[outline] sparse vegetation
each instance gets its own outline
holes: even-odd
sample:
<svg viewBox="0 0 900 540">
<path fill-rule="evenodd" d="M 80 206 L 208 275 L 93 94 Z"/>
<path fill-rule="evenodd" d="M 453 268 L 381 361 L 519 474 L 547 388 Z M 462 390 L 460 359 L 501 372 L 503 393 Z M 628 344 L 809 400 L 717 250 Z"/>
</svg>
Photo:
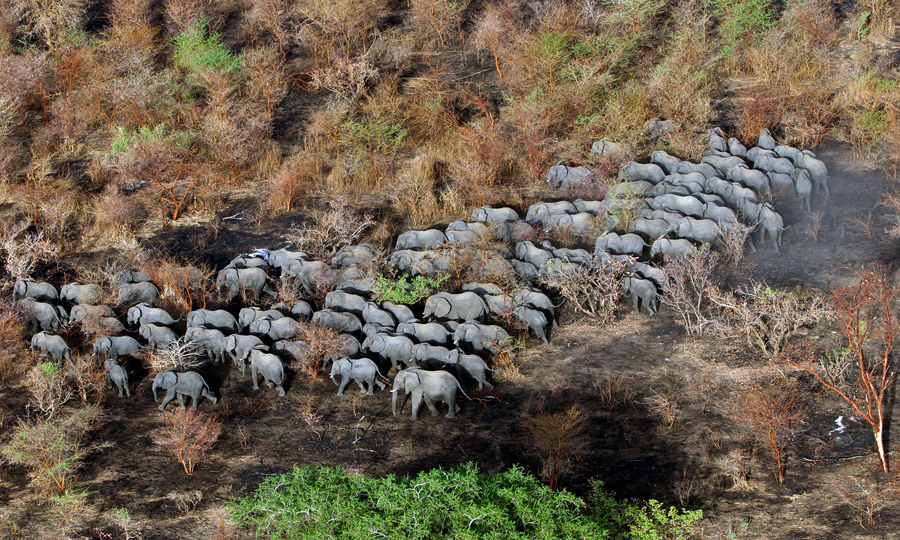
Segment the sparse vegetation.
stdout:
<svg viewBox="0 0 900 540">
<path fill-rule="evenodd" d="M 221 422 L 213 418 L 207 418 L 200 412 L 184 408 L 178 408 L 174 413 L 161 415 L 165 426 L 153 434 L 153 442 L 175 455 L 183 466 L 186 475 L 192 475 L 200 462 L 207 458 L 210 450 L 215 444 L 222 430 Z"/>
</svg>

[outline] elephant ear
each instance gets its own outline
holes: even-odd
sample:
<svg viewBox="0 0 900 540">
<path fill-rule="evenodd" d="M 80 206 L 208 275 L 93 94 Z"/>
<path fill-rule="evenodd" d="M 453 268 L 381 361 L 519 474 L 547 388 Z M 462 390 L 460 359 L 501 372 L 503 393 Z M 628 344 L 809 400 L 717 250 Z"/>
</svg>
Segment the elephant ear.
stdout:
<svg viewBox="0 0 900 540">
<path fill-rule="evenodd" d="M 161 374 L 161 379 L 157 387 L 167 390 L 176 384 L 177 380 L 177 374 L 173 371 L 167 371 Z"/>
<path fill-rule="evenodd" d="M 438 317 L 446 317 L 450 312 L 452 308 L 451 304 L 449 300 L 445 298 L 438 298 L 436 304 L 435 308 L 434 315 Z"/>
</svg>

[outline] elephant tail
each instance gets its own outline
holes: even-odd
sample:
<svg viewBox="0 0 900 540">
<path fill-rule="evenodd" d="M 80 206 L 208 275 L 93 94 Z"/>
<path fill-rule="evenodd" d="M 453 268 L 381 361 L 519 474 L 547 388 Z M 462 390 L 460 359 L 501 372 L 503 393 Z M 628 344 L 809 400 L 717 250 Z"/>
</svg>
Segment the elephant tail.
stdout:
<svg viewBox="0 0 900 540">
<path fill-rule="evenodd" d="M 458 380 L 456 380 L 456 384 L 459 390 L 466 399 L 472 400 L 472 398 L 466 394 L 461 384 Z"/>
</svg>

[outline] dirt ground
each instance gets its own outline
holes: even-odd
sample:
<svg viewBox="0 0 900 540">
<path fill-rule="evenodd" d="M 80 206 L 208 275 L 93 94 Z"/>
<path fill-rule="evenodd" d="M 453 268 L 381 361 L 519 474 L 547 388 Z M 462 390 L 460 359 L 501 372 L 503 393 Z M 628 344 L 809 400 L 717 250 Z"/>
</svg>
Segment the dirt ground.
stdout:
<svg viewBox="0 0 900 540">
<path fill-rule="evenodd" d="M 521 377 L 501 381 L 493 393 L 474 392 L 475 401 L 462 400 L 462 412 L 453 420 L 423 414 L 418 422 L 410 422 L 408 405 L 402 415 L 392 416 L 389 392 L 359 397 L 352 384 L 342 398 L 329 380 L 292 379 L 283 399 L 267 388 L 257 391 L 230 366 L 208 374 L 219 404 L 203 402 L 200 408 L 226 424 L 211 458 L 198 466 L 194 476 L 186 476 L 177 460 L 153 445 L 149 433 L 161 425 L 147 380 L 137 381 L 135 396 L 130 401 L 107 395 L 103 404 L 107 417 L 94 439 L 113 442 L 116 446 L 89 456 L 76 484 L 90 493 L 84 514 L 67 523 L 31 498 L 25 469 L 13 467 L 0 468 L 0 538 L 45 538 L 69 528 L 71 538 L 126 538 L 111 518 L 116 508 L 127 508 L 144 539 L 207 538 L 242 538 L 251 536 L 226 524 L 222 508 L 226 501 L 251 493 L 264 477 L 286 471 L 295 463 L 340 466 L 368 475 L 403 474 L 475 460 L 484 471 L 499 471 L 519 462 L 535 473 L 540 469 L 521 422 L 541 412 L 556 412 L 579 404 L 590 418 L 586 451 L 561 479 L 561 486 L 586 495 L 591 478 L 601 479 L 618 496 L 648 498 L 704 510 L 702 538 L 824 539 L 829 538 L 896 538 L 900 504 L 888 500 L 875 525 L 862 528 L 856 519 L 860 496 L 852 478 L 867 478 L 876 467 L 869 430 L 829 395 L 820 393 L 811 381 L 802 379 L 810 412 L 787 460 L 786 483 L 778 484 L 772 472 L 772 459 L 762 448 L 755 450 L 724 412 L 746 384 L 768 366 L 739 339 L 705 340 L 688 337 L 665 308 L 655 317 L 632 313 L 624 303 L 614 324 L 599 326 L 565 311 L 548 347 L 531 340 L 521 358 Z M 776 203 L 790 227 L 784 234 L 784 252 L 778 256 L 767 246 L 747 256 L 747 276 L 778 286 L 806 285 L 825 289 L 852 279 L 853 267 L 878 261 L 892 264 L 898 243 L 885 237 L 878 197 L 889 186 L 882 173 L 857 166 L 846 148 L 832 145 L 819 152 L 832 174 L 831 199 L 814 198 L 813 210 L 822 213 L 819 240 L 814 241 L 808 230 L 809 220 L 790 199 Z M 218 238 L 203 248 L 209 259 L 229 259 L 241 250 L 270 245 L 278 228 L 225 221 Z M 722 470 L 721 458 L 737 448 L 749 462 L 749 490 L 739 490 Z M 1 428 L 23 412 L 28 396 L 21 387 L 0 388 Z M 655 396 L 665 396 L 675 404 L 676 419 L 671 429 L 650 403 Z M 154 240 L 177 245 L 196 232 L 188 229 L 167 231 Z M 810 331 L 809 339 L 833 340 L 828 323 Z M 835 430 L 837 417 L 843 416 L 846 431 Z M 897 426 L 892 426 L 892 440 L 900 440 Z M 238 203 L 221 213 L 232 216 Z"/>
</svg>

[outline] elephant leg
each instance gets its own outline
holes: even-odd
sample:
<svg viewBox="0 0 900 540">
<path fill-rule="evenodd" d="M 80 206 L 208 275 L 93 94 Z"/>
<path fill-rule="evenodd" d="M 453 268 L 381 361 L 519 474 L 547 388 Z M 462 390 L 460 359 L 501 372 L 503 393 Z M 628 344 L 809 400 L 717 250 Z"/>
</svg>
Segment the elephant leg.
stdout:
<svg viewBox="0 0 900 540">
<path fill-rule="evenodd" d="M 127 379 L 126 381 L 123 381 L 123 384 L 126 395 L 127 398 L 131 398 L 131 394 Z"/>
<path fill-rule="evenodd" d="M 108 389 L 112 389 L 113 387 L 113 382 L 111 377 L 108 372 L 106 379 L 107 379 L 106 383 L 107 382 L 106 388 Z"/>
<path fill-rule="evenodd" d="M 557 319 L 556 321 L 555 315 L 551 315 L 551 327 L 554 331 L 555 330 L 558 328 Z"/>
<path fill-rule="evenodd" d="M 544 345 L 548 345 L 549 343 L 548 339 L 543 328 L 539 326 L 535 326 L 533 330 L 536 336 L 540 339 L 541 339 Z"/>
<path fill-rule="evenodd" d="M 435 417 L 439 415 L 439 412 L 435 405 L 433 400 L 427 396 L 423 396 L 424 401 L 426 405 L 430 411 L 432 416 Z"/>
<path fill-rule="evenodd" d="M 638 295 L 632 292 L 631 294 L 632 296 L 633 309 L 635 314 L 639 313 L 639 299 Z"/>
<path fill-rule="evenodd" d="M 167 405 L 175 396 L 175 392 L 174 388 L 168 389 L 164 398 L 159 408 L 160 411 L 164 411 Z"/>
<path fill-rule="evenodd" d="M 377 377 L 373 379 L 375 384 L 377 384 L 379 388 L 379 389 L 384 390 L 386 387 L 385 383 L 380 380 Z"/>
<path fill-rule="evenodd" d="M 412 413 L 411 420 L 418 420 L 418 413 L 423 397 L 420 391 L 412 391 Z"/>
<path fill-rule="evenodd" d="M 274 386 L 274 382 L 271 380 L 264 377 L 264 381 L 265 383 L 269 388 L 273 388 Z"/>
<path fill-rule="evenodd" d="M 259 374 L 257 369 L 255 365 L 251 365 L 251 369 L 252 387 L 255 391 L 259 389 L 258 382 L 258 376 Z"/>
<path fill-rule="evenodd" d="M 371 387 L 371 383 L 369 383 L 369 387 L 370 387 L 369 391 L 367 391 L 364 385 L 364 381 L 363 380 L 358 378 L 354 378 L 354 382 L 356 383 L 359 388 L 361 393 L 364 394 L 370 395 L 372 394 Z"/>
<path fill-rule="evenodd" d="M 215 405 L 219 399 L 212 395 L 204 388 L 201 392 L 200 395 L 211 401 Z M 199 395 L 198 398 L 195 402 L 196 404 L 199 400 Z"/>
<path fill-rule="evenodd" d="M 447 413 L 446 418 L 451 419 L 455 418 L 456 413 L 461 409 L 456 405 L 455 398 L 455 392 L 449 395 L 445 401 L 449 408 L 448 415 Z"/>
<path fill-rule="evenodd" d="M 350 379 L 349 375 L 343 375 L 342 373 L 341 380 L 341 381 L 337 395 L 342 396 L 346 388 L 350 381 Z"/>
<path fill-rule="evenodd" d="M 184 398 L 184 394 L 180 393 L 177 393 L 177 398 L 181 407 L 183 408 L 187 407 L 185 405 Z M 196 410 L 196 400 L 194 400 L 194 405 L 191 410 Z"/>
</svg>

